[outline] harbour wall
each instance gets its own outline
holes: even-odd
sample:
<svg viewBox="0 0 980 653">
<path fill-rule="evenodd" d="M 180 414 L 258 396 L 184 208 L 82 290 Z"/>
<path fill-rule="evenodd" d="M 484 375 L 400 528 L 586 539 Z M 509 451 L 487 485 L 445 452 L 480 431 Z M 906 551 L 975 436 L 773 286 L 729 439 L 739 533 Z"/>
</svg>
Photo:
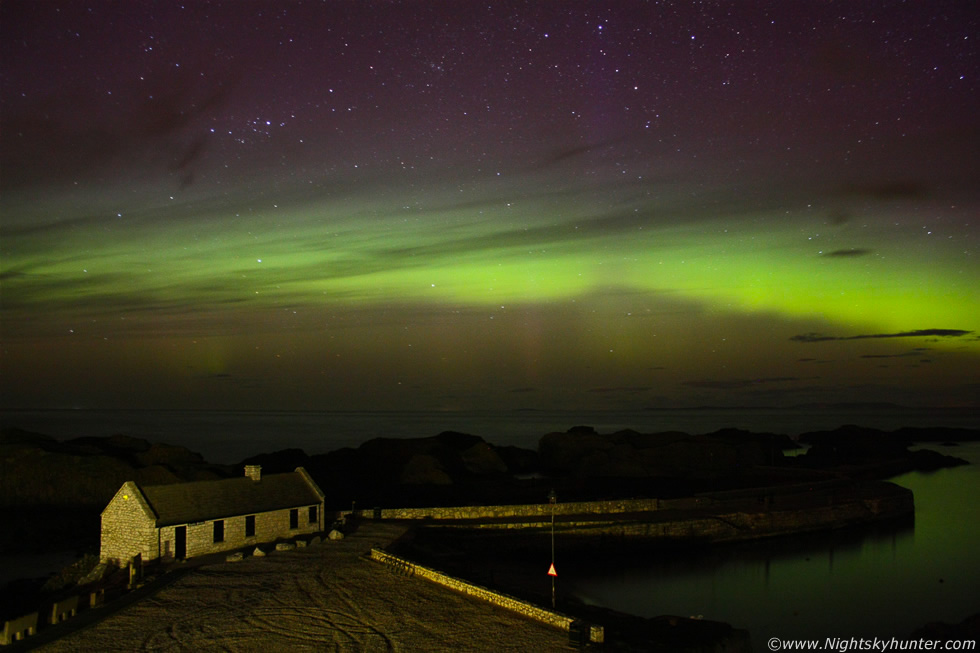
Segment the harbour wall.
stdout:
<svg viewBox="0 0 980 653">
<path fill-rule="evenodd" d="M 405 574 L 417 576 L 503 608 L 523 615 L 531 619 L 565 631 L 580 630 L 583 634 L 587 632 L 589 641 L 596 643 L 604 643 L 604 627 L 593 624 L 584 624 L 566 615 L 546 609 L 529 602 L 448 575 L 373 547 L 369 555 L 371 559 L 384 563 Z"/>
<path fill-rule="evenodd" d="M 425 526 L 464 530 L 476 529 L 485 533 L 522 531 L 529 536 L 551 530 L 554 514 L 554 528 L 562 533 L 611 539 L 692 539 L 710 541 L 731 541 L 836 528 L 914 515 L 914 500 L 911 492 L 893 484 L 879 481 L 859 482 L 836 479 L 799 485 L 708 493 L 677 499 L 658 498 L 542 504 L 413 508 L 379 508 L 356 511 L 355 516 L 365 519 L 421 521 Z"/>
</svg>

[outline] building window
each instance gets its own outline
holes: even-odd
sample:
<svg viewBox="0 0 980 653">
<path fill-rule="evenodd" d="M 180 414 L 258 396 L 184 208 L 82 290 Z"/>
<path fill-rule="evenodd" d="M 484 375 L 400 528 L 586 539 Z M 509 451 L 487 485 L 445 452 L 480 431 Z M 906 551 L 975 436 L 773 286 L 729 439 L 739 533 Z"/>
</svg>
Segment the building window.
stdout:
<svg viewBox="0 0 980 653">
<path fill-rule="evenodd" d="M 246 516 L 245 521 L 245 537 L 251 537 L 255 536 L 255 515 L 251 516 Z"/>
<path fill-rule="evenodd" d="M 219 543 L 224 541 L 224 520 L 216 520 L 213 524 L 213 543 Z"/>
<path fill-rule="evenodd" d="M 290 525 L 290 529 L 298 529 L 298 509 L 291 509 L 289 515 Z"/>
<path fill-rule="evenodd" d="M 311 506 L 308 510 L 308 523 L 313 524 L 317 523 L 317 506 Z"/>
</svg>

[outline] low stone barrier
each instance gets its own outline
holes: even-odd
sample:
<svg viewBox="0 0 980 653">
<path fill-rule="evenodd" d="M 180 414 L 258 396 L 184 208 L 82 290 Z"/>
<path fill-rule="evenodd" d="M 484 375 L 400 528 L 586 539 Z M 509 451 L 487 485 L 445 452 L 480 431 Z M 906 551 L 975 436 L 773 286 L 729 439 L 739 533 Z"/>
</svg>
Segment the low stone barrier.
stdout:
<svg viewBox="0 0 980 653">
<path fill-rule="evenodd" d="M 372 547 L 370 554 L 371 559 L 381 562 L 404 574 L 417 576 L 467 595 L 486 601 L 492 604 L 523 615 L 534 620 L 565 631 L 580 627 L 581 622 L 560 613 L 545 609 L 531 603 L 448 575 Z M 591 642 L 604 643 L 604 628 L 598 625 L 588 624 L 588 637 Z"/>
<path fill-rule="evenodd" d="M 790 485 L 720 491 L 673 499 L 632 499 L 580 502 L 479 506 L 459 506 L 416 508 L 373 508 L 350 513 L 363 519 L 382 520 L 412 520 L 429 522 L 473 522 L 466 528 L 511 529 L 541 528 L 552 514 L 562 517 L 561 529 L 596 527 L 592 516 L 609 516 L 621 514 L 678 511 L 702 512 L 716 516 L 731 513 L 768 514 L 772 512 L 789 512 L 802 513 L 859 504 L 876 516 L 908 513 L 912 508 L 911 498 L 869 483 L 858 486 L 849 480 L 822 478 Z M 574 521 L 575 515 L 584 519 Z"/>
<path fill-rule="evenodd" d="M 579 502 L 504 505 L 409 508 L 376 508 L 359 510 L 349 513 L 363 519 L 382 520 L 488 520 L 498 518 L 525 518 L 538 519 L 566 515 L 601 515 L 681 510 L 716 509 L 723 507 L 765 501 L 769 503 L 800 502 L 800 496 L 807 493 L 812 494 L 825 504 L 832 495 L 832 490 L 841 486 L 841 481 L 814 483 L 798 486 L 788 486 L 705 493 L 690 497 L 667 499 L 653 498 Z"/>
<path fill-rule="evenodd" d="M 521 517 L 550 517 L 553 511 L 555 515 L 576 514 L 603 514 L 633 512 L 646 512 L 679 507 L 670 505 L 673 500 L 649 499 L 618 500 L 548 504 L 550 503 L 515 505 L 408 508 L 373 509 L 359 510 L 353 514 L 365 519 L 412 519 L 455 520 Z M 697 499 L 686 499 L 681 501 L 697 502 Z"/>
<path fill-rule="evenodd" d="M 38 613 L 34 612 L 5 622 L 2 634 L 0 637 L 0 645 L 7 645 L 23 639 L 24 637 L 34 635 L 37 629 Z"/>
<path fill-rule="evenodd" d="M 104 587 L 89 593 L 89 607 L 92 608 L 102 606 L 105 602 L 105 591 Z"/>
<path fill-rule="evenodd" d="M 77 612 L 79 600 L 77 595 L 55 602 L 52 606 L 49 618 L 49 623 L 56 624 L 66 620 L 70 617 L 74 617 Z"/>
</svg>

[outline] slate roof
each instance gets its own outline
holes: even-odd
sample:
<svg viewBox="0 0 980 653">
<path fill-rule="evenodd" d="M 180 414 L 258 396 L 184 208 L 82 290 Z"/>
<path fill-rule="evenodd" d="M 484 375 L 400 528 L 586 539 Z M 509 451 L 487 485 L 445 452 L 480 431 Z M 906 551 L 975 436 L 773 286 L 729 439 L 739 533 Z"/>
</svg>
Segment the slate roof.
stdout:
<svg viewBox="0 0 980 653">
<path fill-rule="evenodd" d="M 150 506 L 157 515 L 157 527 L 199 522 L 284 509 L 314 505 L 322 502 L 322 496 L 306 480 L 302 472 L 265 475 L 258 482 L 246 477 L 212 481 L 204 481 L 141 487 Z"/>
</svg>

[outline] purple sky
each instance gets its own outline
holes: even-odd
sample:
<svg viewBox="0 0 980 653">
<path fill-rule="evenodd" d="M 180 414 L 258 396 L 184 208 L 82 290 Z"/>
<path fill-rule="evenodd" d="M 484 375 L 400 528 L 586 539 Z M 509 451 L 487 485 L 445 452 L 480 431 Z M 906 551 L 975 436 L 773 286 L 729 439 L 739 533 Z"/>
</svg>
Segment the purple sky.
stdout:
<svg viewBox="0 0 980 653">
<path fill-rule="evenodd" d="M 978 202 L 978 9 L 969 2 L 212 2 L 4 2 L 0 6 L 0 405 L 11 407 L 520 408 L 776 405 L 831 401 L 885 401 L 921 405 L 976 405 L 980 346 L 980 268 L 976 256 Z"/>
</svg>

